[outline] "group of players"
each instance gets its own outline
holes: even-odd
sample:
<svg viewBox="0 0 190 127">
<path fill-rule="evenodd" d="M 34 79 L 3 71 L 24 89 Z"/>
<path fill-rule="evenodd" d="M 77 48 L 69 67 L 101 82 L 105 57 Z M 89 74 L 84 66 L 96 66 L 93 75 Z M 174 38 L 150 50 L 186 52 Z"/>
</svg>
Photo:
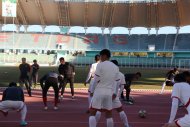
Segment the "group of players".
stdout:
<svg viewBox="0 0 190 127">
<path fill-rule="evenodd" d="M 96 127 L 99 120 L 102 112 L 105 112 L 107 127 L 113 127 L 114 125 L 112 114 L 112 110 L 116 110 L 118 112 L 121 119 L 125 127 L 129 127 L 127 116 L 122 107 L 121 99 L 125 99 L 129 105 L 133 103 L 129 98 L 131 82 L 141 77 L 141 73 L 137 72 L 136 74 L 128 74 L 124 75 L 119 71 L 118 62 L 115 60 L 110 61 L 111 54 L 109 50 L 105 49 L 100 52 L 100 55 L 96 55 L 95 58 L 96 63 L 92 64 L 89 73 L 85 82 L 85 86 L 90 80 L 89 91 L 89 114 L 90 112 L 89 121 L 89 127 Z M 182 73 L 177 72 L 173 75 L 173 79 L 169 79 L 174 83 L 172 94 L 172 105 L 171 109 L 170 118 L 168 122 L 162 127 L 190 127 L 190 78 L 190 72 L 186 71 Z M 44 105 L 44 109 L 47 110 L 48 109 L 47 102 L 47 93 L 48 89 L 52 86 L 54 90 L 55 94 L 54 109 L 57 110 L 59 101 L 59 92 L 61 89 L 61 99 L 63 96 L 64 90 L 67 83 L 69 82 L 71 89 L 72 99 L 74 99 L 74 89 L 73 85 L 75 72 L 75 68 L 72 64 L 65 62 L 63 56 L 60 60 L 60 65 L 58 69 L 59 73 L 52 71 L 44 75 L 40 80 L 40 84 L 42 89 L 42 93 Z M 27 112 L 27 108 L 24 102 L 24 95 L 23 91 L 21 87 L 17 87 L 17 83 L 11 82 L 8 87 L 3 93 L 2 102 L 0 102 L 0 111 L 6 116 L 8 115 L 8 111 L 15 110 L 21 113 L 21 121 L 20 125 L 25 126 L 28 124 L 25 120 Z M 31 91 L 31 81 L 27 73 L 30 72 L 30 66 L 26 63 L 26 59 L 22 58 L 22 63 L 19 67 L 21 74 L 19 80 L 21 84 L 25 83 L 29 96 L 32 96 Z M 174 121 L 177 111 L 178 107 L 181 103 L 187 108 L 188 114 L 181 118 Z M 39 65 L 34 65 L 36 70 L 31 74 L 34 82 L 37 76 L 37 73 L 39 69 Z M 124 89 L 126 89 L 126 97 L 124 97 L 123 92 Z M 37 64 L 37 61 L 34 61 L 34 64 Z M 172 74 L 174 74 L 172 70 Z M 168 80 L 165 81 L 168 82 Z"/>
</svg>

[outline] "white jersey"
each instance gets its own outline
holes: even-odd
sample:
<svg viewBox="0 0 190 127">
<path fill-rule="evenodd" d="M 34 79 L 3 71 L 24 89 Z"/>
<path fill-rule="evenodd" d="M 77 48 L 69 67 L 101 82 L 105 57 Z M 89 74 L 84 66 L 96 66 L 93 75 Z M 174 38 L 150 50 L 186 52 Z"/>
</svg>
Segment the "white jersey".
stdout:
<svg viewBox="0 0 190 127">
<path fill-rule="evenodd" d="M 108 89 L 112 89 L 113 85 L 112 84 L 118 80 L 119 69 L 116 65 L 109 61 L 106 61 L 99 63 L 97 66 L 96 70 L 95 75 L 97 78 L 95 82 L 96 83 L 97 83 L 96 89 L 101 89 L 103 88 Z"/>
<path fill-rule="evenodd" d="M 119 71 L 118 77 L 119 79 L 116 84 L 114 82 L 113 87 L 113 93 L 117 95 L 117 96 L 112 102 L 112 108 L 115 109 L 122 107 L 122 105 L 119 98 L 120 98 L 122 92 L 124 88 L 125 83 L 126 84 L 125 80 L 125 76 L 120 72 Z"/>
<path fill-rule="evenodd" d="M 116 97 L 120 97 L 120 96 L 124 88 L 125 83 L 126 85 L 125 77 L 123 73 L 119 72 L 118 76 L 119 80 L 116 82 L 118 82 L 117 85 L 113 84 L 113 93 L 114 93 L 118 96 Z"/>
<path fill-rule="evenodd" d="M 90 68 L 90 70 L 88 74 L 88 76 L 86 80 L 87 83 L 90 79 L 91 78 L 93 78 L 95 74 L 96 68 L 99 62 L 95 63 L 93 63 Z"/>
<path fill-rule="evenodd" d="M 176 98 L 178 99 L 184 104 L 187 109 L 189 116 L 190 114 L 190 105 L 189 107 L 190 103 L 190 86 L 189 84 L 185 82 L 180 82 L 182 83 L 175 83 L 173 87 L 172 96 L 172 98 Z"/>
</svg>

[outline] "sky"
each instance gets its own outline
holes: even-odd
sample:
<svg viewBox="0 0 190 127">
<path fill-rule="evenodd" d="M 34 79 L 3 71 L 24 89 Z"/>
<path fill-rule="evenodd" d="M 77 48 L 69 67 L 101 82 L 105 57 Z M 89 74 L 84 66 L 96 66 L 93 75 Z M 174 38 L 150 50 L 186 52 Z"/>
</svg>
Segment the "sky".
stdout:
<svg viewBox="0 0 190 127">
<path fill-rule="evenodd" d="M 161 27 L 163 28 L 159 28 L 158 34 L 175 34 L 177 30 L 176 29 L 175 27 Z M 131 34 L 148 34 L 148 32 L 147 28 L 141 27 L 136 27 L 131 29 Z M 121 27 L 115 27 L 113 28 L 112 29 L 112 34 L 129 34 L 129 32 L 127 28 Z M 70 28 L 69 33 L 85 33 L 84 27 L 75 26 Z M 27 28 L 28 32 L 42 32 L 42 27 L 39 25 L 32 25 Z M 89 33 L 93 33 L 100 34 L 102 33 L 101 28 L 97 27 L 88 27 L 88 28 L 86 32 Z M 60 32 L 60 30 L 58 26 L 46 26 L 45 31 L 46 32 L 53 32 L 51 33 L 57 32 L 55 33 Z M 9 25 L 4 25 L 2 28 L 3 31 L 16 31 L 16 26 L 13 24 L 7 24 Z M 189 26 L 185 26 L 180 28 L 179 33 L 190 33 L 190 24 Z M 156 32 L 155 28 L 153 28 L 150 30 L 150 34 L 156 34 Z M 104 32 L 104 34 L 109 34 L 109 30 L 107 27 Z M 24 31 L 24 27 L 22 25 L 20 28 L 20 31 Z"/>
</svg>

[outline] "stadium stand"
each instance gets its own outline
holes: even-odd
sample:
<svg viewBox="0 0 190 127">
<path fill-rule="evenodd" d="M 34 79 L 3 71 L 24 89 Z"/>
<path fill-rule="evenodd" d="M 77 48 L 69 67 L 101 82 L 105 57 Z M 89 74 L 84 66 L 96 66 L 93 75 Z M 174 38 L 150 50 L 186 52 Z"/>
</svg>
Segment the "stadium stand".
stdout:
<svg viewBox="0 0 190 127">
<path fill-rule="evenodd" d="M 74 63 L 79 65 L 88 64 L 92 64 L 94 55 L 98 53 L 102 49 L 107 48 L 114 52 L 147 52 L 149 55 L 140 57 L 134 56 L 114 56 L 113 58 L 118 60 L 122 65 L 131 66 L 149 66 L 160 67 L 158 66 L 166 67 L 170 65 L 176 66 L 180 64 L 185 66 L 184 64 L 190 65 L 190 63 L 185 59 L 189 59 L 189 55 L 185 55 L 188 53 L 182 53 L 185 51 L 190 51 L 190 34 L 178 34 L 175 47 L 174 44 L 176 35 L 174 34 L 165 35 L 163 34 L 157 36 L 155 35 L 139 35 L 135 34 L 130 36 L 128 35 L 112 35 L 90 34 L 74 34 L 66 35 L 45 33 L 47 34 L 31 33 L 4 33 L 0 33 L 0 48 L 1 52 L 0 61 L 1 63 L 5 62 L 18 63 L 22 57 L 28 57 L 28 62 L 32 62 L 33 59 L 37 59 L 40 64 L 49 64 L 47 65 L 57 64 L 58 58 L 62 56 L 66 57 L 66 60 Z M 174 57 L 160 57 L 155 54 L 158 52 L 170 52 L 174 53 Z M 151 53 L 147 50 L 149 45 L 155 45 L 155 51 Z M 6 52 L 6 50 L 11 50 L 13 49 L 17 51 L 13 52 Z M 75 53 L 77 52 L 84 52 L 81 54 Z M 52 50 L 55 53 L 51 53 Z M 184 51 L 181 53 L 179 52 Z"/>
</svg>

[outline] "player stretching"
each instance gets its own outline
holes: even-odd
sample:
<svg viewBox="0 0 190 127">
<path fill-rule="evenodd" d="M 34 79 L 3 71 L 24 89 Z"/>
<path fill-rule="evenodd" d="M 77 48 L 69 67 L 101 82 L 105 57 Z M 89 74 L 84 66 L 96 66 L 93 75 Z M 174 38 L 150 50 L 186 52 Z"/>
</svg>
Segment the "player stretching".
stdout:
<svg viewBox="0 0 190 127">
<path fill-rule="evenodd" d="M 59 76 L 57 73 L 53 72 L 49 72 L 49 73 L 43 76 L 40 80 L 40 84 L 42 89 L 43 97 L 44 107 L 45 105 L 44 109 L 46 110 L 48 109 L 47 104 L 47 93 L 50 87 L 52 86 L 54 90 L 55 95 L 54 104 L 54 110 L 57 110 L 58 109 L 57 105 L 59 100 L 58 101 L 59 96 L 58 81 L 59 80 L 63 80 L 63 77 Z M 45 81 L 45 85 L 43 84 Z"/>
<path fill-rule="evenodd" d="M 27 62 L 26 64 L 26 58 L 22 58 L 22 64 L 19 65 L 20 74 L 19 81 L 19 82 L 22 87 L 24 83 L 25 85 L 25 86 L 30 97 L 31 97 L 31 86 L 28 74 L 30 71 L 30 66 Z"/>
<path fill-rule="evenodd" d="M 38 82 L 38 76 L 39 66 L 37 62 L 37 60 L 33 60 L 34 65 L 33 63 L 32 67 L 31 65 L 32 69 L 31 82 L 34 83 L 34 88 L 35 88 Z"/>
<path fill-rule="evenodd" d="M 172 94 L 172 104 L 170 117 L 169 122 L 164 125 L 163 127 L 190 127 L 190 91 L 189 93 L 190 89 L 190 84 L 186 83 L 186 79 L 184 74 L 177 74 L 174 79 L 176 83 L 174 84 Z M 175 119 L 178 108 L 178 106 L 180 102 L 184 104 L 188 112 L 188 114 L 183 117 L 178 119 L 174 121 L 174 119 Z"/>
<path fill-rule="evenodd" d="M 85 84 L 84 82 L 85 87 L 86 85 L 90 80 L 89 89 L 88 90 L 89 94 L 88 98 L 89 104 L 89 106 L 92 98 L 90 95 L 90 91 L 92 86 L 92 84 L 94 81 L 94 77 L 96 69 L 97 66 L 100 61 L 100 55 L 96 55 L 95 58 L 96 63 L 93 63 L 90 68 L 90 70 L 87 77 Z"/>
<path fill-rule="evenodd" d="M 142 76 L 140 72 L 138 72 L 134 74 L 125 74 L 125 77 L 126 85 L 124 85 L 124 89 L 126 90 L 126 103 L 130 104 L 131 106 L 133 104 L 133 100 L 130 99 L 131 86 L 132 82 L 137 80 Z M 125 100 L 124 94 L 122 91 L 121 95 L 121 99 Z"/>
<path fill-rule="evenodd" d="M 20 125 L 22 126 L 26 126 L 27 124 L 27 122 L 25 120 L 27 112 L 27 108 L 24 102 L 24 95 L 23 90 L 19 87 L 16 86 L 18 85 L 14 82 L 10 83 L 8 88 L 3 92 L 2 101 L 1 103 L 0 101 L 0 112 L 1 112 L 6 116 L 8 115 L 8 111 L 15 110 L 16 110 L 16 111 L 21 113 L 21 120 Z"/>
<path fill-rule="evenodd" d="M 123 91 L 124 87 L 125 83 L 126 84 L 124 75 L 120 72 L 119 73 L 119 80 L 117 85 L 114 84 L 113 87 L 113 91 L 115 95 L 117 95 L 115 99 L 114 99 L 112 103 L 113 109 L 115 109 L 119 114 L 121 119 L 124 124 L 124 127 L 129 127 L 128 120 L 126 115 L 122 107 L 122 105 L 119 99 L 122 91 Z M 99 121 L 101 114 L 101 113 L 98 114 L 97 112 L 96 117 L 97 122 Z M 113 63 L 118 66 L 118 64 L 117 60 L 112 60 Z"/>
<path fill-rule="evenodd" d="M 111 55 L 110 51 L 106 49 L 105 49 L 100 52 L 100 57 L 101 61 L 97 66 L 95 73 L 93 86 L 92 91 L 90 91 L 93 95 L 90 107 L 90 108 L 89 127 L 95 127 L 97 126 L 97 122 L 95 116 L 97 111 L 105 111 L 106 116 L 107 120 L 107 127 L 113 127 L 112 110 L 112 101 L 113 93 L 112 91 L 113 83 L 116 83 L 119 71 L 118 67 L 111 62 L 110 63 L 109 59 Z"/>
<path fill-rule="evenodd" d="M 160 94 L 163 94 L 165 87 L 166 86 L 173 86 L 174 82 L 175 84 L 174 79 L 175 75 L 179 74 L 179 72 L 177 68 L 173 68 L 175 69 L 168 71 L 170 72 L 167 72 L 165 80 L 162 85 L 162 88 Z"/>
</svg>

